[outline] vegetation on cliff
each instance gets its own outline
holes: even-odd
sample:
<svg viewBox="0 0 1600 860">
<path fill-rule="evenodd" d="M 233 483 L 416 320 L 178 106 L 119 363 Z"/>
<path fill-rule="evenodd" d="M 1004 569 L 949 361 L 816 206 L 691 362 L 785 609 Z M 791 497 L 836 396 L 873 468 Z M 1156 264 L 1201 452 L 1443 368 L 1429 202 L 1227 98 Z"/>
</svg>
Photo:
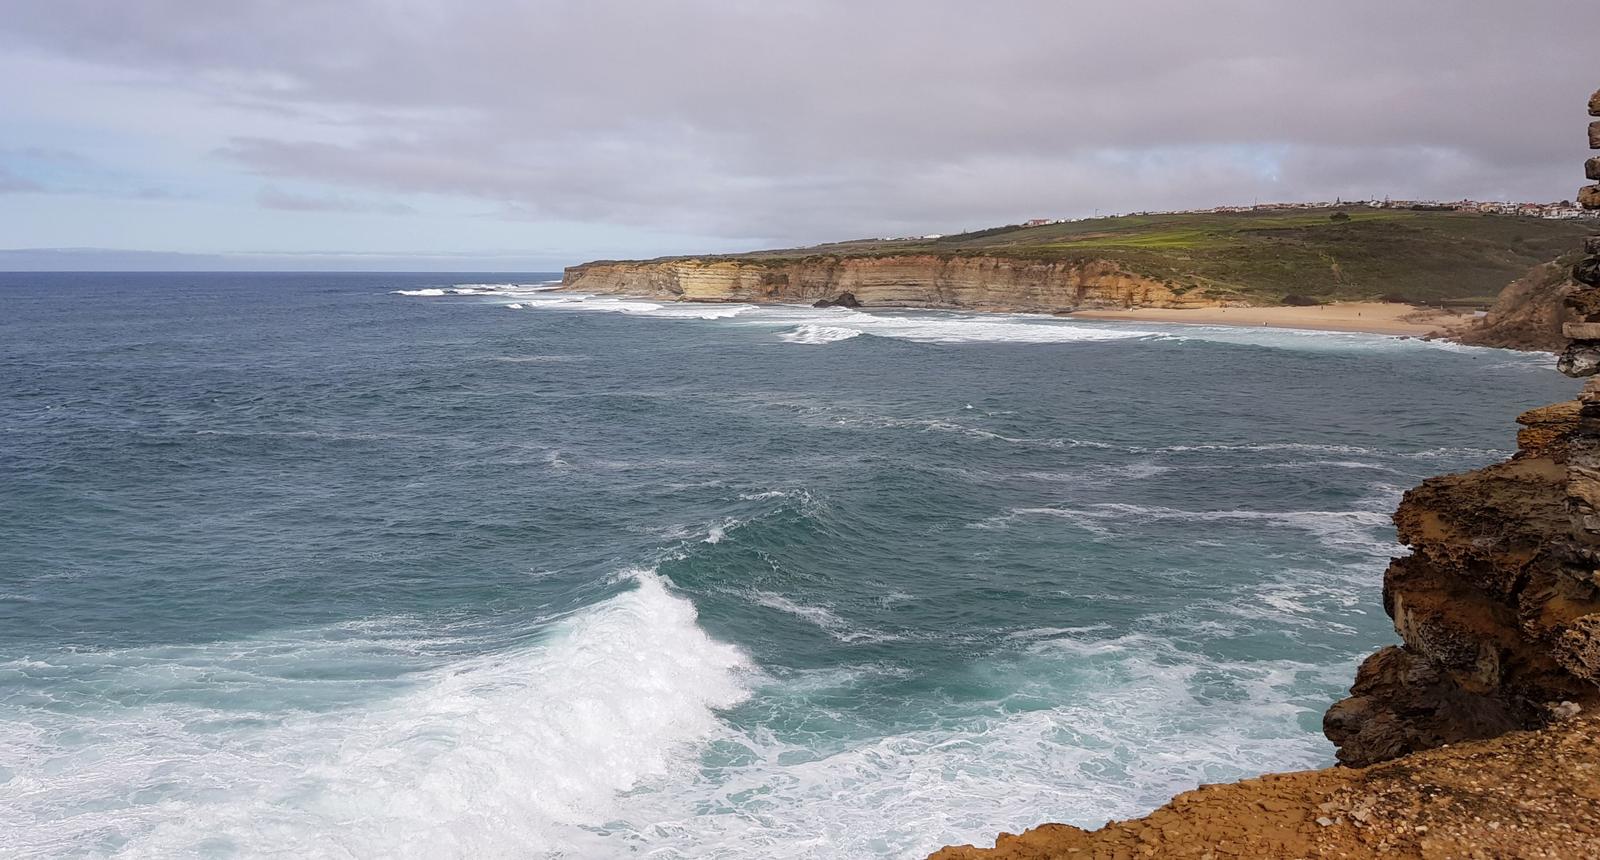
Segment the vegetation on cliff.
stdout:
<svg viewBox="0 0 1600 860">
<path fill-rule="evenodd" d="M 1039 225 L 1002 227 L 934 238 L 850 241 L 803 248 L 693 258 L 777 267 L 807 260 L 924 255 L 947 257 L 996 257 L 1037 262 L 1084 263 L 1099 260 L 1163 285 L 1179 296 L 1199 290 L 1212 299 L 1276 305 L 1285 295 L 1298 294 L 1325 300 L 1350 300 L 1397 296 L 1416 301 L 1490 302 L 1505 285 L 1531 267 L 1569 250 L 1591 227 L 1585 222 L 1459 212 L 1419 211 L 1352 206 L 1341 209 L 1349 217 L 1339 221 L 1320 211 L 1271 211 L 1123 216 Z"/>
<path fill-rule="evenodd" d="M 1576 316 L 1563 304 L 1575 285 L 1568 274 L 1575 257 L 1571 256 L 1537 266 L 1502 290 L 1487 315 L 1451 332 L 1451 338 L 1463 344 L 1524 350 L 1560 351 L 1567 343 L 1562 328 L 1564 323 L 1576 320 Z"/>
<path fill-rule="evenodd" d="M 1510 460 L 1461 474 L 1434 477 L 1406 493 L 1394 517 L 1398 537 L 1412 552 L 1392 561 L 1385 574 L 1383 600 L 1403 644 L 1382 649 L 1362 662 L 1350 695 L 1325 713 L 1324 730 L 1346 768 L 1278 775 L 1185 793 L 1143 819 L 1113 823 L 1093 833 L 1063 825 L 1045 825 L 1018 836 L 1002 834 L 995 849 L 945 848 L 935 860 L 1156 857 L 1600 857 L 1600 754 L 1594 741 L 1600 712 L 1600 236 L 1589 236 L 1583 254 L 1534 270 L 1502 296 L 1498 312 L 1524 311 L 1519 319 L 1490 320 L 1493 326 L 1543 339 L 1554 325 L 1565 343 L 1556 367 L 1569 377 L 1590 377 L 1577 399 L 1528 411 L 1519 417 L 1518 451 Z M 1600 211 L 1600 183 L 1581 189 L 1583 207 Z M 1590 148 L 1600 150 L 1599 119 L 1589 125 Z M 1589 114 L 1600 118 L 1599 90 L 1589 99 Z M 1588 179 L 1600 179 L 1600 168 L 1585 165 Z"/>
</svg>

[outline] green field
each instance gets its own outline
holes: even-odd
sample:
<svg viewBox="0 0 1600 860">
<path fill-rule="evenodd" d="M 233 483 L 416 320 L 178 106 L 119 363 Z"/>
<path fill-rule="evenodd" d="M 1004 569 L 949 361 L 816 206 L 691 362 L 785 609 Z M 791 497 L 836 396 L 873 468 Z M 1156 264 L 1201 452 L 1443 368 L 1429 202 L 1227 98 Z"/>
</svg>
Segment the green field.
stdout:
<svg viewBox="0 0 1600 860">
<path fill-rule="evenodd" d="M 1138 274 L 1162 280 L 1181 292 L 1201 286 L 1214 297 L 1233 297 L 1269 304 L 1293 293 L 1324 299 L 1360 299 L 1396 295 L 1419 301 L 1488 301 L 1532 265 L 1554 259 L 1600 229 L 1600 223 L 1472 213 L 1350 207 L 1339 208 L 1349 220 L 1332 220 L 1332 210 L 1255 211 L 1242 213 L 1121 216 L 1031 227 L 1003 227 L 925 240 L 864 240 L 729 256 L 733 259 L 770 263 L 815 257 L 878 256 L 927 253 L 949 256 L 991 256 L 1050 261 L 1111 260 Z"/>
</svg>

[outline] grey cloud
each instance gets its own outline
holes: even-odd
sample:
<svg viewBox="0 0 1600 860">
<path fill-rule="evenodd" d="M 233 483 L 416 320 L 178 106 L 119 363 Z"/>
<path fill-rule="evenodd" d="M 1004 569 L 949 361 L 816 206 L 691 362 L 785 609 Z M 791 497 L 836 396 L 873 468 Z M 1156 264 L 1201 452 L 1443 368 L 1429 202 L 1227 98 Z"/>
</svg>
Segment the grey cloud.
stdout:
<svg viewBox="0 0 1600 860">
<path fill-rule="evenodd" d="M 1359 0 L 1315 5 L 1264 0 L 1068 3 L 1031 0 L 982 5 L 950 2 L 513 2 L 350 2 L 321 6 L 253 0 L 219 4 L 0 0 L 9 22 L 0 39 L 33 50 L 121 66 L 228 105 L 248 105 L 286 119 L 281 135 L 232 135 L 219 149 L 226 159 L 273 180 L 320 182 L 389 195 L 440 194 L 487 200 L 510 216 L 615 223 L 752 240 L 793 241 L 981 225 L 1026 217 L 1276 199 L 1371 196 L 1564 198 L 1580 183 L 1582 104 L 1600 78 L 1585 57 L 1600 26 L 1600 5 L 1588 0 L 1426 2 Z"/>
<path fill-rule="evenodd" d="M 255 202 L 263 208 L 288 211 L 307 212 L 327 212 L 370 213 L 395 215 L 414 214 L 416 208 L 400 203 L 357 200 L 339 196 L 296 194 L 268 184 L 258 191 Z"/>
</svg>

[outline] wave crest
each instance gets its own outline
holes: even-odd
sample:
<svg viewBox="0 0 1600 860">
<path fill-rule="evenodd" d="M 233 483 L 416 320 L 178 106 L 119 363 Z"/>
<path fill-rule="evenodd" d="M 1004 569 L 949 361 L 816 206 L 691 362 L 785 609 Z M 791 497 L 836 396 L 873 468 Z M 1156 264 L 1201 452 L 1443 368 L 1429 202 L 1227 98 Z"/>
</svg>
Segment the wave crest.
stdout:
<svg viewBox="0 0 1600 860">
<path fill-rule="evenodd" d="M 652 571 L 636 571 L 636 587 L 565 617 L 538 644 L 418 672 L 404 694 L 374 705 L 263 723 L 260 715 L 192 704 L 161 704 L 103 719 L 77 712 L 59 733 L 16 723 L 0 740 L 15 777 L 0 787 L 8 828 L 25 852 L 75 854 L 113 835 L 127 856 L 171 856 L 214 852 L 290 856 L 482 856 L 502 853 L 511 844 L 522 854 L 566 850 L 591 838 L 584 829 L 608 822 L 620 795 L 694 765 L 693 747 L 727 731 L 716 713 L 748 698 L 754 665 L 740 649 L 713 639 L 698 626 L 696 608 Z M 196 646 L 184 664 L 216 664 L 216 675 L 239 678 L 241 657 Z M 167 653 L 133 661 L 140 672 L 147 669 Z"/>
</svg>

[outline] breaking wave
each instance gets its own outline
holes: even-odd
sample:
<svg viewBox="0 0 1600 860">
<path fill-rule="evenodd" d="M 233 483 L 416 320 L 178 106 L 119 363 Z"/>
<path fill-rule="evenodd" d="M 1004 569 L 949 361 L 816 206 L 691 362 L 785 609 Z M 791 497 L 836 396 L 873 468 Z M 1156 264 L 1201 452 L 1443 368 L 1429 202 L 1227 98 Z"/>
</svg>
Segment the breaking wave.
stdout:
<svg viewBox="0 0 1600 860">
<path fill-rule="evenodd" d="M 401 679 L 365 682 L 380 699 L 323 713 L 271 717 L 254 707 L 229 708 L 196 702 L 211 683 L 239 690 L 270 682 L 274 659 L 307 659 L 316 642 L 294 641 L 122 655 L 97 672 L 108 692 L 131 683 L 148 687 L 159 673 L 180 669 L 160 703 L 112 716 L 90 712 L 6 723 L 0 747 L 10 779 L 0 784 L 0 822 L 26 853 L 76 854 L 97 844 L 122 844 L 119 856 L 155 857 L 210 853 L 286 856 L 478 856 L 569 851 L 617 813 L 619 795 L 692 770 L 699 745 L 727 731 L 716 714 L 749 698 L 755 673 L 743 651 L 713 639 L 697 625 L 695 607 L 652 571 L 630 573 L 635 587 L 560 620 L 536 645 L 441 664 Z M 340 656 L 376 645 L 357 636 L 331 646 Z M 10 663 L 0 670 L 10 677 L 30 670 Z M 385 700 L 380 693 L 398 685 L 398 695 Z"/>
<path fill-rule="evenodd" d="M 794 330 L 779 334 L 779 338 L 792 343 L 818 345 L 845 340 L 859 336 L 863 333 L 856 329 L 834 326 L 827 326 L 807 323 L 797 326 Z"/>
</svg>

